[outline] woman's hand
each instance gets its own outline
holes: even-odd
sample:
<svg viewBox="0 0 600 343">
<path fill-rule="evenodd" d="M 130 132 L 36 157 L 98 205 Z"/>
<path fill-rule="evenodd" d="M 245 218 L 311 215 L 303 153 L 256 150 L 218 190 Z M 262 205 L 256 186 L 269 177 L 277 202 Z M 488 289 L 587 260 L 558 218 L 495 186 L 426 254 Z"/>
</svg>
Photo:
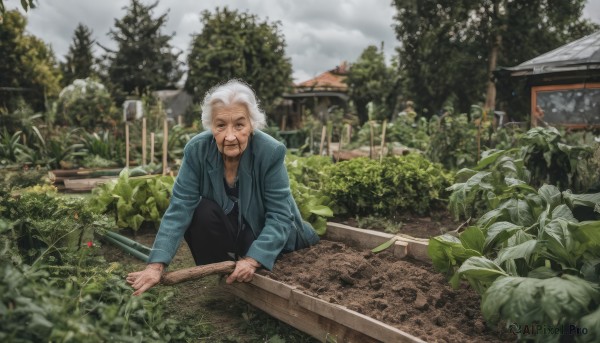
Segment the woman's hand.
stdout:
<svg viewBox="0 0 600 343">
<path fill-rule="evenodd" d="M 250 282 L 252 279 L 256 269 L 261 267 L 261 264 L 252 258 L 250 257 L 244 257 L 236 262 L 236 267 L 232 274 L 230 274 L 226 280 L 226 284 L 230 284 L 235 281 L 242 282 Z"/>
<path fill-rule="evenodd" d="M 132 295 L 137 296 L 141 294 L 152 287 L 160 282 L 164 269 L 164 264 L 160 263 L 151 263 L 146 266 L 145 270 L 138 272 L 133 272 L 128 274 L 126 281 L 133 287 L 135 291 Z"/>
</svg>

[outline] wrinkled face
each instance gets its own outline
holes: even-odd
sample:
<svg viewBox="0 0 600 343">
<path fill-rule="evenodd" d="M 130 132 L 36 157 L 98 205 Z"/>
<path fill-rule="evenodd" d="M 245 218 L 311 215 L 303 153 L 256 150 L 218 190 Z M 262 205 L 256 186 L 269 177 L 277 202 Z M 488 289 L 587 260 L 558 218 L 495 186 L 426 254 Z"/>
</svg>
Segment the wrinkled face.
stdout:
<svg viewBox="0 0 600 343">
<path fill-rule="evenodd" d="M 248 111 L 246 105 L 238 104 L 225 105 L 221 103 L 216 103 L 212 109 L 212 132 L 217 144 L 218 150 L 222 153 L 224 158 L 237 159 L 241 158 L 242 153 L 247 147 L 249 138 L 252 133 L 252 128 Z"/>
</svg>

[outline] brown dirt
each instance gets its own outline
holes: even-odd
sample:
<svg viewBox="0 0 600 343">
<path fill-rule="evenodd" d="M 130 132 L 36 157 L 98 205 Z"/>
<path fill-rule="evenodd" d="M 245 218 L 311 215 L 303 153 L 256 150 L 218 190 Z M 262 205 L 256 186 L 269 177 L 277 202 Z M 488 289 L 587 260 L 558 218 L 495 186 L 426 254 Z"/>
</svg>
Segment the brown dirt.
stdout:
<svg viewBox="0 0 600 343">
<path fill-rule="evenodd" d="M 308 294 L 330 302 L 343 305 L 350 309 L 396 327 L 426 341 L 435 342 L 497 342 L 515 340 L 504 331 L 487 327 L 480 311 L 480 296 L 465 285 L 457 290 L 453 290 L 444 276 L 434 271 L 432 267 L 421 262 L 413 260 L 399 260 L 390 253 L 385 251 L 377 254 L 348 247 L 341 243 L 323 240 L 313 247 L 285 255 L 277 262 L 272 273 L 265 273 L 265 275 L 291 285 L 297 286 Z"/>
<path fill-rule="evenodd" d="M 448 231 L 454 230 L 460 226 L 461 222 L 455 221 L 447 210 L 438 210 L 428 215 L 422 216 L 406 213 L 389 219 L 396 224 L 392 229 L 397 230 L 397 232 L 387 231 L 393 233 L 400 233 L 420 238 L 429 238 L 440 235 Z M 331 221 L 348 225 L 354 227 L 382 231 L 386 231 L 384 228 L 376 222 L 370 225 L 359 225 L 360 219 L 355 217 L 346 216 L 333 218 Z"/>
</svg>

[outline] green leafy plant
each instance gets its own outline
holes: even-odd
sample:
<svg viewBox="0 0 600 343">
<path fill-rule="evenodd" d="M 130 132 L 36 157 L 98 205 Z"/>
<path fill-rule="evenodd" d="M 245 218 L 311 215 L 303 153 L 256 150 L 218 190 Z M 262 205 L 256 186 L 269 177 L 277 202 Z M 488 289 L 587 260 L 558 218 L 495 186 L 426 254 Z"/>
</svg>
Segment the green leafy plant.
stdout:
<svg viewBox="0 0 600 343">
<path fill-rule="evenodd" d="M 410 154 L 406 156 L 384 158 L 382 163 L 365 158 L 358 158 L 338 163 L 325 169 L 325 178 L 324 191 L 333 201 L 338 211 L 355 215 L 372 214 L 387 216 L 392 216 L 401 211 L 409 211 L 415 213 L 426 213 L 431 209 L 441 204 L 445 198 L 445 190 L 450 183 L 451 177 L 440 165 L 432 163 L 419 154 Z"/>
<path fill-rule="evenodd" d="M 586 329 L 594 333 L 600 330 L 599 322 L 592 322 L 600 303 L 600 289 L 598 285 L 600 265 L 600 194 L 574 194 L 569 191 L 561 192 L 556 186 L 544 185 L 536 191 L 525 188 L 523 193 L 504 200 L 498 207 L 484 214 L 474 226 L 470 226 L 456 237 L 447 234 L 430 239 L 428 250 L 435 268 L 451 276 L 451 283 L 456 287 L 460 279 L 466 279 L 482 296 L 482 308 L 484 316 L 493 323 L 502 320 L 523 324 L 532 323 L 547 325 L 588 325 Z M 545 336 L 536 338 L 542 340 L 549 338 Z"/>
<path fill-rule="evenodd" d="M 322 171 L 325 166 L 333 164 L 330 159 L 322 156 L 299 157 L 289 154 L 286 157 L 286 166 L 290 180 L 290 187 L 294 198 L 299 208 L 302 218 L 310 223 L 319 235 L 325 234 L 326 228 L 326 218 L 333 216 L 333 212 L 329 206 L 331 202 L 330 198 L 325 195 L 321 192 L 322 175 Z"/>
<path fill-rule="evenodd" d="M 93 196 L 89 206 L 98 213 L 113 213 L 116 219 L 117 226 L 121 228 L 130 228 L 135 231 L 139 229 L 141 225 L 144 221 L 151 222 L 159 224 L 162 217 L 168 206 L 174 182 L 174 177 L 170 176 L 147 175 L 135 177 L 131 177 L 131 170 L 126 168 L 121 171 L 118 179 L 110 181 L 96 188 L 92 192 Z"/>
<path fill-rule="evenodd" d="M 189 329 L 182 327 L 177 321 L 165 317 L 165 305 L 172 294 L 164 290 L 152 290 L 139 297 L 131 297 L 131 288 L 121 276 L 127 272 L 117 263 L 107 265 L 98 252 L 97 245 L 91 240 L 82 246 L 63 249 L 61 259 L 53 259 L 53 254 L 43 247 L 35 250 L 34 255 L 44 257 L 31 266 L 23 262 L 31 251 L 18 248 L 13 237 L 21 236 L 22 227 L 0 219 L 0 328 L 0 340 L 8 342 L 54 341 L 87 342 L 104 342 L 114 340 L 121 342 L 185 342 L 190 338 Z"/>
<path fill-rule="evenodd" d="M 477 127 L 469 118 L 465 113 L 459 114 L 455 114 L 452 108 L 446 108 L 445 114 L 438 118 L 437 116 L 432 117 L 429 124 L 430 142 L 426 154 L 432 162 L 440 163 L 448 169 L 453 170 L 474 165 L 477 160 Z"/>
<path fill-rule="evenodd" d="M 90 78 L 74 80 L 72 84 L 66 87 L 60 92 L 58 100 L 56 104 L 56 123 L 60 125 L 81 127 L 87 130 L 93 130 L 97 127 L 108 127 L 114 125 L 116 118 L 111 96 L 107 89 L 100 83 Z"/>
</svg>

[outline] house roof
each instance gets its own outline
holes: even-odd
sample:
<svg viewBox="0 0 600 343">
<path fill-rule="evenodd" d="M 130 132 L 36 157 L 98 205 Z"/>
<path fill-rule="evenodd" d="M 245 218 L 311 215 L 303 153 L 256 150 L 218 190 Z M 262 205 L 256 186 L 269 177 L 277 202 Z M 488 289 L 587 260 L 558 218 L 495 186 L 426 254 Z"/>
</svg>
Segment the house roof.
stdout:
<svg viewBox="0 0 600 343">
<path fill-rule="evenodd" d="M 502 68 L 509 71 L 515 76 L 554 73 L 572 71 L 596 69 L 600 70 L 600 31 L 599 31 L 569 43 L 511 68 Z"/>
<path fill-rule="evenodd" d="M 348 87 L 344 80 L 348 72 L 348 65 L 344 61 L 341 65 L 331 70 L 329 70 L 309 80 L 299 83 L 295 87 L 298 92 L 317 91 L 326 91 L 347 92 Z"/>
</svg>

